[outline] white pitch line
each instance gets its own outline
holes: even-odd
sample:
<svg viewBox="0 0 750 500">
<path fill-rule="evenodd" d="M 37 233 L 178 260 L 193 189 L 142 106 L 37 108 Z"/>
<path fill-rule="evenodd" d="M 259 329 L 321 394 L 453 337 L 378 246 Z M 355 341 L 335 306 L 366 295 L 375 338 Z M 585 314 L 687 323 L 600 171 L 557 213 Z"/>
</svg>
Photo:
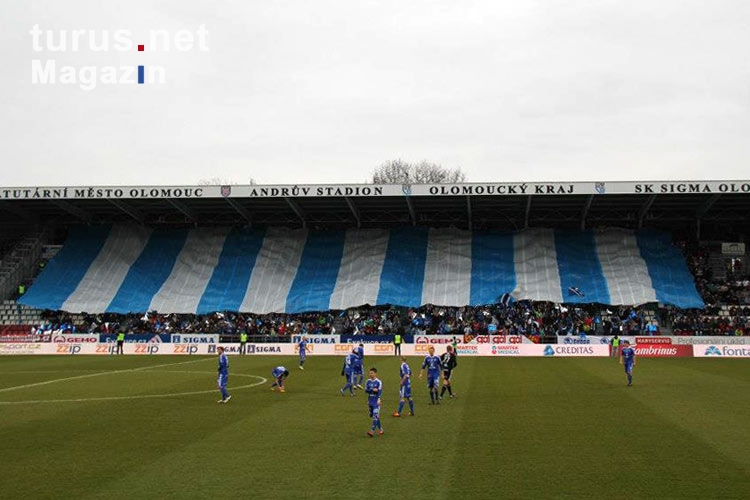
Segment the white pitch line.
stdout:
<svg viewBox="0 0 750 500">
<path fill-rule="evenodd" d="M 32 373 L 36 374 L 43 373 L 59 373 L 82 372 L 100 372 L 100 370 L 92 369 L 59 369 L 55 370 L 27 370 L 5 371 L 0 371 L 0 376 L 10 375 L 17 374 L 27 374 Z"/>
<path fill-rule="evenodd" d="M 0 405 L 14 405 L 31 404 L 54 403 L 85 402 L 127 400 L 159 398 L 183 396 L 195 395 L 213 393 L 218 389 L 210 389 L 212 390 L 195 391 L 178 393 L 156 394 L 129 396 L 112 396 L 92 398 L 45 400 L 7 401 L 0 401 Z M 241 376 L 260 379 L 259 382 L 242 386 L 227 388 L 233 391 L 255 387 L 267 383 L 267 379 L 260 376 L 244 374 L 234 374 L 231 376 Z M 157 373 L 168 373 L 172 372 L 181 373 L 195 373 L 208 374 L 214 372 L 175 371 L 167 370 L 157 371 Z M 165 367 L 171 365 L 161 365 Z M 174 363 L 178 365 L 183 363 Z M 109 373 L 117 373 L 115 372 L 106 372 Z"/>
<path fill-rule="evenodd" d="M 121 370 L 107 371 L 90 374 L 82 375 L 51 380 L 18 386 L 9 387 L 0 389 L 0 393 L 29 388 L 47 385 L 60 382 L 75 380 L 94 377 L 105 375 L 140 371 L 169 366 L 173 366 L 200 362 L 208 360 L 212 358 L 204 358 L 202 359 L 173 363 Z"/>
</svg>

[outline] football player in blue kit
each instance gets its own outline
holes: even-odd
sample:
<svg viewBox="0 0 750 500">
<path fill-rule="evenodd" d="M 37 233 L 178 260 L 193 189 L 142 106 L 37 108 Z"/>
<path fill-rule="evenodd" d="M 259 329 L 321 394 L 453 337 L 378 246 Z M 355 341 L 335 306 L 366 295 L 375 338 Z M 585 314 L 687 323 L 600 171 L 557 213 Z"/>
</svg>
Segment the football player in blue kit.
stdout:
<svg viewBox="0 0 750 500">
<path fill-rule="evenodd" d="M 399 373 L 400 375 L 400 387 L 399 391 L 400 399 L 398 409 L 397 411 L 393 413 L 393 417 L 400 417 L 406 401 L 408 400 L 410 410 L 409 415 L 414 417 L 414 404 L 411 391 L 411 371 L 405 356 L 401 356 L 401 362 Z"/>
<path fill-rule="evenodd" d="M 442 361 L 440 357 L 436 355 L 434 346 L 429 346 L 428 350 L 429 354 L 425 358 L 420 371 L 419 378 L 422 378 L 424 370 L 427 369 L 427 384 L 430 394 L 431 404 L 439 404 L 439 397 L 438 390 L 440 382 L 440 376 L 442 368 Z"/>
<path fill-rule="evenodd" d="M 371 429 L 367 433 L 368 436 L 373 437 L 376 431 L 378 435 L 383 435 L 384 431 L 380 417 L 380 411 L 382 403 L 382 397 L 383 385 L 379 378 L 377 378 L 377 369 L 373 367 L 369 371 L 369 378 L 365 385 L 365 391 L 368 400 L 369 414 L 372 419 Z"/>
<path fill-rule="evenodd" d="M 635 348 L 631 347 L 629 341 L 626 340 L 623 342 L 624 346 L 620 352 L 620 364 L 624 365 L 624 369 L 627 377 L 628 382 L 627 386 L 632 386 L 632 372 L 636 362 L 635 360 L 636 356 Z"/>
</svg>

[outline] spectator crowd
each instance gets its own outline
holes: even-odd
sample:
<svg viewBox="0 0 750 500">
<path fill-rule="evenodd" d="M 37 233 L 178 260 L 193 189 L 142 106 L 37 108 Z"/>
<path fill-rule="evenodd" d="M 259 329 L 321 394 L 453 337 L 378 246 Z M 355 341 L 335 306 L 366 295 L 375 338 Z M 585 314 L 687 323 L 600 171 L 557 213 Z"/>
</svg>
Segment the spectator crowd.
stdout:
<svg viewBox="0 0 750 500">
<path fill-rule="evenodd" d="M 36 333 L 56 332 L 71 333 L 115 333 L 121 331 L 132 333 L 204 333 L 228 335 L 238 335 L 243 332 L 253 336 L 278 336 L 327 334 L 380 335 L 391 335 L 396 333 L 462 335 L 474 334 L 525 335 L 531 338 L 556 335 L 651 334 L 659 333 L 657 322 L 649 319 L 649 308 L 616 307 L 608 308 L 598 305 L 569 306 L 544 302 L 519 301 L 508 304 L 495 304 L 472 307 L 448 307 L 426 306 L 418 308 L 382 307 L 361 307 L 345 311 L 304 314 L 272 314 L 260 315 L 230 312 L 219 312 L 203 315 L 177 314 L 161 314 L 155 311 L 144 314 L 127 314 L 72 315 L 64 312 L 46 311 Z"/>
</svg>

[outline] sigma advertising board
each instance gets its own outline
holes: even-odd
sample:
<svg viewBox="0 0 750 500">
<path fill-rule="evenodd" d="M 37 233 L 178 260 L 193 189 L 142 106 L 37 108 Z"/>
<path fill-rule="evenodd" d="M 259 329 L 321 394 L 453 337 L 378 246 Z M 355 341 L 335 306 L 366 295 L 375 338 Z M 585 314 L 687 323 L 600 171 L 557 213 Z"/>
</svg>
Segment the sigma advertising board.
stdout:
<svg viewBox="0 0 750 500">
<path fill-rule="evenodd" d="M 226 354 L 243 355 L 295 355 L 295 346 L 290 343 L 247 343 L 244 347 L 244 354 L 241 350 L 241 344 L 237 343 L 223 343 L 221 344 L 211 344 L 207 345 L 207 354 L 212 355 L 217 354 L 218 347 L 224 347 Z"/>
<path fill-rule="evenodd" d="M 308 344 L 334 344 L 341 343 L 341 339 L 339 335 L 334 335 L 323 334 L 319 335 L 311 335 L 307 336 L 299 335 L 292 335 L 292 343 L 297 344 L 301 341 L 303 337 L 307 340 Z"/>
<path fill-rule="evenodd" d="M 172 334 L 170 340 L 172 343 L 183 344 L 215 344 L 219 343 L 219 335 L 213 334 L 203 334 L 200 333 L 196 334 Z"/>
</svg>

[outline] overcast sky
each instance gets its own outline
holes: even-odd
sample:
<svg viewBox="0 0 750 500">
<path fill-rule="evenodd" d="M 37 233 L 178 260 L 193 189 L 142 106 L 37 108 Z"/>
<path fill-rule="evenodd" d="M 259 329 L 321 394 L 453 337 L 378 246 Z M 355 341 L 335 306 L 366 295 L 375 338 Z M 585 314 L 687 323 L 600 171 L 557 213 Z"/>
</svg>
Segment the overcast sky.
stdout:
<svg viewBox="0 0 750 500">
<path fill-rule="evenodd" d="M 6 1 L 0 21 L 1 91 L 2 185 L 191 184 L 212 176 L 243 183 L 252 178 L 261 183 L 343 183 L 368 181 L 375 166 L 388 159 L 428 160 L 463 169 L 470 181 L 567 180 L 749 179 L 750 171 L 750 2 L 673 0 L 589 1 L 316 1 L 79 0 Z M 58 79 L 61 66 L 126 66 L 165 67 L 166 84 L 98 85 L 88 92 L 72 84 L 32 84 L 33 60 L 55 60 Z M 150 29 L 197 31 L 204 23 L 208 50 L 164 51 L 148 45 Z M 67 52 L 34 51 L 30 31 L 36 23 L 42 31 L 68 31 Z M 111 32 L 108 52 L 92 52 L 85 36 L 77 53 L 70 50 L 73 29 L 95 30 L 98 44 L 104 30 Z M 114 30 L 130 30 L 134 44 L 145 43 L 146 52 L 114 50 Z"/>
</svg>

